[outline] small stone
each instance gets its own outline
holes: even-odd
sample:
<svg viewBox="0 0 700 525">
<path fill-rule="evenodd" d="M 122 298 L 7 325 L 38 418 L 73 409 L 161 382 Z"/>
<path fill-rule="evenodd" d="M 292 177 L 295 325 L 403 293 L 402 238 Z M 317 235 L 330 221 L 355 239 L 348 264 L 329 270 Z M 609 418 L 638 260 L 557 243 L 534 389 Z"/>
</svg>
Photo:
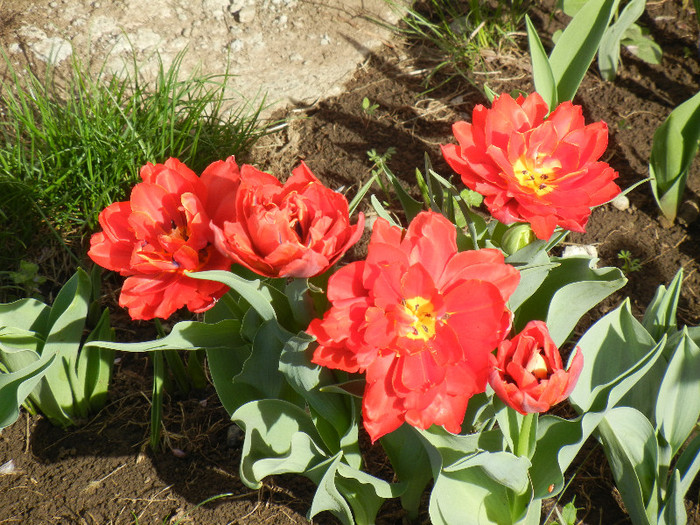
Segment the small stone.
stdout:
<svg viewBox="0 0 700 525">
<path fill-rule="evenodd" d="M 629 209 L 630 203 L 628 197 L 625 195 L 620 194 L 611 201 L 612 206 L 620 211 L 625 211 Z"/>
<path fill-rule="evenodd" d="M 252 22 L 255 18 L 256 14 L 256 10 L 255 5 L 247 5 L 238 11 L 238 21 L 243 24 L 248 24 Z"/>
<path fill-rule="evenodd" d="M 243 49 L 244 45 L 244 44 L 243 40 L 237 39 L 231 42 L 228 46 L 230 51 L 235 53 L 239 52 Z"/>
<path fill-rule="evenodd" d="M 0 475 L 7 475 L 18 474 L 20 473 L 16 467 L 14 461 L 11 459 L 0 466 Z"/>
<path fill-rule="evenodd" d="M 172 448 L 171 451 L 174 456 L 178 458 L 182 458 L 186 457 L 187 454 L 182 450 L 178 448 Z"/>
<path fill-rule="evenodd" d="M 579 257 L 598 258 L 598 253 L 596 247 L 592 245 L 570 245 L 566 246 L 562 255 L 563 258 Z"/>
<path fill-rule="evenodd" d="M 320 45 L 329 45 L 331 42 L 330 36 L 328 34 L 324 34 L 323 36 L 322 34 L 320 41 Z"/>
</svg>

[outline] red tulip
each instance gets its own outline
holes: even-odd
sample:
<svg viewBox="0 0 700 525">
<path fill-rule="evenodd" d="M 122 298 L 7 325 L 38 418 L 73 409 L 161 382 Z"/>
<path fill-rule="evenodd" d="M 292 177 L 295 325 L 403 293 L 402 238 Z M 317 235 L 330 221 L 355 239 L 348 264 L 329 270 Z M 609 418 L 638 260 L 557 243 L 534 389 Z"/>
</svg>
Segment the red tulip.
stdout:
<svg viewBox="0 0 700 525">
<path fill-rule="evenodd" d="M 311 277 L 321 274 L 338 261 L 342 256 L 363 235 L 364 217 L 360 212 L 358 221 L 354 226 L 350 224 L 348 204 L 344 196 L 323 186 L 302 161 L 284 185 L 271 175 L 260 171 L 249 165 L 244 165 L 239 169 L 232 157 L 226 163 L 219 163 L 216 178 L 220 180 L 220 185 L 235 188 L 233 196 L 220 197 L 213 205 L 211 226 L 214 231 L 216 246 L 224 254 L 259 274 L 270 277 Z"/>
<path fill-rule="evenodd" d="M 502 223 L 528 222 L 539 239 L 548 239 L 557 226 L 573 231 L 584 232 L 591 208 L 603 204 L 618 195 L 621 189 L 612 181 L 619 175 L 606 163 L 599 161 L 607 146 L 608 132 L 606 122 L 585 125 L 581 107 L 568 102 L 561 103 L 547 118 L 548 106 L 537 92 L 525 98 L 520 95 L 516 101 L 506 94 L 496 97 L 490 110 L 479 104 L 473 111 L 472 123 L 456 122 L 453 126 L 453 132 L 460 145 L 442 145 L 442 152 L 447 162 L 461 177 L 464 184 L 485 197 L 485 203 L 491 214 Z"/>
<path fill-rule="evenodd" d="M 364 425 L 373 441 L 399 427 L 404 421 L 423 430 L 436 423 L 455 433 L 460 431 L 469 398 L 485 390 L 490 369 L 490 353 L 503 339 L 510 328 L 512 315 L 505 303 L 517 287 L 520 277 L 518 271 L 505 263 L 501 252 L 491 249 L 457 252 L 455 227 L 441 215 L 425 211 L 416 217 L 405 232 L 380 218 L 375 222 L 366 260 L 349 264 L 330 276 L 327 295 L 332 306 L 322 319 L 313 320 L 307 331 L 317 338 L 319 345 L 314 353 L 313 363 L 350 372 L 366 372 L 366 385 L 363 400 Z"/>
<path fill-rule="evenodd" d="M 551 338 L 545 322 L 531 320 L 521 332 L 512 339 L 503 341 L 498 347 L 497 356 L 492 358 L 494 366 L 489 378 L 489 383 L 499 398 L 521 414 L 545 412 L 552 406 L 566 399 L 574 388 L 583 367 L 583 357 L 581 351 L 577 348 L 568 370 L 564 370 L 559 350 Z"/>
<path fill-rule="evenodd" d="M 197 175 L 176 159 L 171 158 L 163 164 L 146 164 L 139 173 L 144 181 L 133 188 L 129 201 L 113 203 L 100 213 L 99 220 L 102 230 L 92 236 L 88 254 L 93 261 L 103 267 L 127 277 L 122 288 L 119 300 L 120 306 L 128 308 L 130 316 L 134 319 L 168 318 L 174 311 L 184 306 L 193 312 L 202 312 L 210 308 L 227 290 L 226 286 L 216 282 L 193 279 L 185 275 L 185 271 L 220 270 L 230 268 L 231 261 L 215 249 L 206 211 L 207 188 Z"/>
</svg>

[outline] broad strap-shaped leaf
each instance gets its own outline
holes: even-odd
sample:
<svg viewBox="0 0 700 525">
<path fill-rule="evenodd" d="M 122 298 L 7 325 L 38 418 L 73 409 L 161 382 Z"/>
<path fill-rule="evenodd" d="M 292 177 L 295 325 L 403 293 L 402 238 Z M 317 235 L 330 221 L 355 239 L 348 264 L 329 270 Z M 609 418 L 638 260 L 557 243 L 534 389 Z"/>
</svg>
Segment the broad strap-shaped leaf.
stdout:
<svg viewBox="0 0 700 525">
<path fill-rule="evenodd" d="M 437 473 L 431 494 L 429 509 L 431 521 L 434 525 L 451 525 L 457 523 L 468 525 L 480 525 L 486 523 L 497 523 L 501 525 L 515 524 L 523 518 L 530 498 L 526 500 L 525 506 L 517 505 L 518 495 L 513 489 L 517 488 L 526 493 L 529 486 L 528 472 L 529 460 L 504 452 L 490 452 L 482 451 L 465 458 L 460 464 L 448 469 L 440 469 Z"/>
<path fill-rule="evenodd" d="M 340 493 L 350 505 L 353 512 L 354 521 L 358 525 L 373 525 L 376 520 L 376 516 L 385 499 L 393 498 L 398 496 L 404 491 L 404 485 L 386 482 L 356 468 L 351 467 L 342 462 L 338 462 L 335 481 Z"/>
<path fill-rule="evenodd" d="M 241 321 L 234 319 L 227 319 L 213 324 L 193 321 L 182 321 L 175 324 L 169 334 L 162 338 L 144 342 L 126 343 L 107 341 L 94 341 L 86 342 L 84 347 L 99 347 L 128 352 L 148 352 L 158 350 L 192 350 L 218 348 L 232 349 L 241 346 L 245 343 L 240 337 Z"/>
<path fill-rule="evenodd" d="M 687 331 L 683 330 L 682 335 L 673 350 L 658 391 L 655 414 L 656 426 L 659 432 L 670 446 L 674 457 L 695 427 L 700 416 L 700 347 L 688 336 Z"/>
<path fill-rule="evenodd" d="M 7 373 L 0 373 L 0 429 L 7 427 L 16 421 L 19 415 L 19 408 L 34 390 L 42 379 L 47 369 L 54 365 L 57 355 L 47 352 L 46 354 L 39 357 L 23 368 Z"/>
<path fill-rule="evenodd" d="M 594 259 L 574 257 L 565 259 L 553 257 L 550 261 L 559 264 L 551 269 L 546 277 L 535 293 L 524 303 L 516 314 L 515 326 L 519 331 L 530 319 L 545 319 L 552 338 L 557 346 L 561 346 L 569 336 L 582 316 L 606 297 L 624 286 L 627 281 L 620 269 L 610 267 L 597 269 L 593 267 Z"/>
<path fill-rule="evenodd" d="M 272 305 L 273 299 L 270 289 L 261 279 L 248 280 L 226 271 L 220 270 L 212 270 L 210 271 L 197 272 L 191 273 L 187 272 L 188 277 L 219 282 L 228 286 L 248 302 L 260 316 L 264 320 L 269 320 L 276 319 L 277 315 Z"/>
<path fill-rule="evenodd" d="M 401 496 L 402 506 L 407 511 L 409 519 L 417 519 L 422 495 L 427 485 L 432 478 L 431 465 L 423 442 L 414 429 L 407 424 L 404 425 L 380 438 L 380 442 L 391 462 L 394 471 L 400 482 L 405 483 L 405 490 Z"/>
<path fill-rule="evenodd" d="M 328 459 L 327 453 L 323 450 L 320 438 L 309 415 L 301 408 L 286 401 L 274 399 L 263 399 L 247 403 L 234 412 L 232 418 L 245 432 L 245 436 L 240 467 L 240 478 L 248 486 L 254 489 L 260 489 L 262 479 L 270 475 L 286 473 L 305 473 L 316 465 Z"/>
<path fill-rule="evenodd" d="M 613 408 L 648 373 L 661 356 L 666 341 L 662 340 L 645 355 L 630 365 L 627 369 L 617 371 L 611 379 L 599 372 L 591 373 L 586 363 L 576 387 L 570 398 L 578 412 L 584 414 L 575 420 L 567 420 L 547 415 L 539 418 L 537 434 L 537 445 L 530 470 L 535 498 L 542 498 L 551 496 L 563 488 L 563 474 L 572 462 L 583 445 L 609 410 Z M 598 376 L 602 376 L 602 382 L 597 382 Z M 555 486 L 554 491 L 550 490 L 551 485 Z M 616 351 L 625 346 L 617 346 Z M 587 380 L 583 375 L 588 374 Z M 584 347 L 579 341 L 579 346 Z"/>
<path fill-rule="evenodd" d="M 700 92 L 675 108 L 661 125 L 657 129 L 654 134 L 649 165 L 650 181 L 654 196 L 663 214 L 671 221 L 675 219 L 685 187 L 689 167 L 696 154 L 700 137 Z"/>
<path fill-rule="evenodd" d="M 330 450 L 334 451 L 338 450 L 342 439 L 354 426 L 357 431 L 353 408 L 354 400 L 342 394 L 329 391 L 320 391 L 321 388 L 334 385 L 335 379 L 330 369 L 319 366 L 311 362 L 311 350 L 309 346 L 315 339 L 302 331 L 286 340 L 279 359 L 279 369 L 293 389 L 301 396 L 313 411 L 313 415 L 317 416 L 316 425 L 319 432 Z M 354 451 L 358 453 L 357 459 L 359 460 L 359 451 Z"/>
<path fill-rule="evenodd" d="M 532 74 L 536 92 L 540 94 L 549 107 L 550 111 L 554 109 L 558 104 L 558 99 L 557 88 L 553 72 L 549 62 L 549 58 L 544 48 L 536 30 L 530 18 L 526 15 L 525 17 L 529 49 L 532 66 Z"/>
<path fill-rule="evenodd" d="M 83 386 L 90 411 L 96 411 L 102 408 L 106 400 L 112 372 L 115 351 L 112 349 L 96 348 L 82 349 L 78 358 L 77 369 L 78 383 Z M 100 318 L 97 325 L 88 336 L 86 341 L 99 340 L 114 340 L 114 332 L 110 325 L 109 311 L 105 309 Z"/>
<path fill-rule="evenodd" d="M 646 310 L 642 322 L 644 327 L 654 340 L 659 340 L 664 333 L 669 334 L 676 331 L 677 327 L 676 317 L 678 301 L 680 297 L 681 287 L 683 279 L 683 270 L 681 267 L 667 288 L 662 285 L 658 287 L 652 300 Z"/>
<path fill-rule="evenodd" d="M 613 80 L 617 73 L 620 56 L 620 49 L 621 41 L 630 27 L 635 23 L 644 12 L 646 5 L 646 0 L 631 0 L 622 11 L 617 19 L 604 33 L 600 43 L 600 47 L 598 53 L 598 67 L 603 78 L 607 80 Z"/>
<path fill-rule="evenodd" d="M 599 399 L 599 395 L 611 385 L 619 382 L 623 374 L 627 373 L 649 357 L 652 349 L 656 348 L 659 357 L 666 342 L 656 343 L 631 313 L 629 300 L 625 300 L 622 305 L 607 314 L 588 329 L 577 344 L 583 354 L 584 366 L 577 383 L 569 399 L 579 413 L 604 410 L 607 406 L 614 406 L 617 402 L 609 404 L 607 399 Z M 653 415 L 654 393 L 657 387 L 650 390 L 651 386 L 642 388 L 638 386 L 635 395 L 626 397 L 627 405 L 635 407 L 651 419 Z M 661 374 L 657 373 L 652 379 L 652 383 L 659 385 Z M 636 377 L 638 382 L 642 377 Z"/>
<path fill-rule="evenodd" d="M 700 471 L 700 435 L 696 435 L 686 446 L 678 458 L 675 465 L 675 471 L 680 475 L 680 483 L 675 487 L 682 499 L 684 497 L 693 482 Z"/>
<path fill-rule="evenodd" d="M 658 450 L 654 428 L 646 417 L 640 412 L 630 407 L 618 407 L 610 410 L 599 424 L 598 430 L 607 458 L 616 481 L 616 485 L 621 494 L 627 510 L 634 523 L 655 523 L 659 507 L 657 492 L 658 459 Z"/>
<path fill-rule="evenodd" d="M 546 241 L 539 240 L 524 247 L 505 259 L 506 263 L 514 265 L 520 273 L 520 281 L 515 291 L 508 300 L 508 305 L 511 310 L 515 312 L 524 302 L 535 294 L 538 289 L 542 284 L 552 269 L 556 267 L 560 263 L 552 262 L 543 248 Z"/>
<path fill-rule="evenodd" d="M 675 469 L 671 474 L 671 478 L 666 492 L 665 505 L 661 510 L 658 517 L 657 525 L 686 525 L 687 521 L 687 514 L 683 496 L 685 494 L 680 487 L 682 484 L 680 473 Z"/>
<path fill-rule="evenodd" d="M 27 298 L 9 303 L 0 304 L 0 328 L 12 328 L 35 332 L 39 334 L 43 337 L 47 336 L 49 314 L 51 310 L 49 306 L 33 298 Z"/>
<path fill-rule="evenodd" d="M 611 19 L 613 7 L 615 0 L 589 0 L 578 12 L 563 31 L 549 57 L 549 61 L 557 91 L 557 103 L 572 100 L 577 91 L 579 86 L 595 56 L 607 27 Z"/>
<path fill-rule="evenodd" d="M 90 279 L 85 271 L 79 269 L 60 290 L 51 308 L 48 323 L 48 332 L 42 353 L 48 351 L 57 354 L 57 364 L 46 371 L 45 380 L 40 384 L 37 392 L 38 404 L 43 413 L 56 424 L 67 426 L 77 418 L 85 418 L 88 413 L 88 403 L 85 397 L 84 388 L 80 383 L 77 374 L 77 362 L 92 291 Z"/>
</svg>

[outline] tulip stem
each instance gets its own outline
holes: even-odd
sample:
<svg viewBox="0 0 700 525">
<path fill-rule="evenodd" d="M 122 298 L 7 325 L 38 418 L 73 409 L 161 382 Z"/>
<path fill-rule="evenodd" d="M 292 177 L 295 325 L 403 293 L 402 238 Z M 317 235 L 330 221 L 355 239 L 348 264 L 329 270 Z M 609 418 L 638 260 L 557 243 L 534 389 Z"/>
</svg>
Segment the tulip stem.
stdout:
<svg viewBox="0 0 700 525">
<path fill-rule="evenodd" d="M 529 457 L 533 448 L 532 446 L 534 439 L 534 432 L 533 423 L 538 414 L 530 413 L 523 417 L 518 438 L 518 442 L 516 446 L 516 455 L 520 457 Z"/>
</svg>

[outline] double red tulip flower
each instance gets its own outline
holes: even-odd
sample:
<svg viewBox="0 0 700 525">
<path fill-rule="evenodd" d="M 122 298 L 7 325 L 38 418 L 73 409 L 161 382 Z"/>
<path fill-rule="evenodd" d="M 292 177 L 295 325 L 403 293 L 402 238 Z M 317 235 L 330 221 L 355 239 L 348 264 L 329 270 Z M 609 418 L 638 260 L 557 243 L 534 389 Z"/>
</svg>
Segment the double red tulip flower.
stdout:
<svg viewBox="0 0 700 525">
<path fill-rule="evenodd" d="M 581 107 L 568 102 L 561 103 L 548 117 L 548 106 L 537 92 L 525 97 L 520 96 L 515 100 L 505 93 L 495 99 L 490 110 L 481 105 L 475 106 L 471 123 L 461 121 L 453 124 L 453 132 L 459 144 L 442 145 L 442 152 L 447 162 L 461 177 L 466 186 L 484 196 L 484 201 L 490 213 L 502 223 L 528 222 L 539 239 L 549 239 L 557 226 L 573 231 L 584 232 L 592 207 L 605 203 L 620 193 L 620 189 L 613 181 L 618 175 L 608 164 L 599 160 L 607 147 L 608 131 L 605 121 L 585 125 Z"/>
<path fill-rule="evenodd" d="M 119 300 L 121 306 L 128 308 L 132 319 L 166 318 L 184 305 L 192 312 L 202 312 L 210 308 L 227 291 L 227 287 L 217 282 L 193 279 L 186 272 L 229 269 L 235 261 L 262 275 L 270 277 L 311 277 L 322 273 L 335 263 L 362 235 L 365 220 L 361 213 L 355 226 L 350 224 L 347 200 L 344 196 L 323 186 L 302 162 L 284 186 L 273 176 L 246 165 L 239 168 L 232 157 L 208 166 L 200 178 L 177 159 L 170 159 L 163 164 L 148 164 L 141 169 L 142 182 L 134 187 L 129 201 L 114 203 L 101 212 L 99 219 L 102 231 L 93 235 L 88 255 L 98 264 L 126 277 Z"/>
<path fill-rule="evenodd" d="M 405 232 L 380 218 L 375 222 L 366 260 L 352 263 L 339 269 L 329 280 L 327 296 L 333 306 L 322 319 L 313 320 L 307 331 L 316 337 L 320 345 L 314 353 L 313 363 L 350 372 L 366 372 L 366 385 L 363 400 L 363 423 L 373 441 L 397 428 L 404 422 L 425 429 L 435 423 L 452 432 L 460 432 L 469 397 L 485 390 L 491 368 L 490 355 L 510 330 L 512 315 L 505 304 L 519 283 L 520 275 L 516 269 L 504 263 L 502 252 L 491 249 L 457 252 L 455 226 L 442 216 L 433 212 L 423 212 L 416 217 Z"/>
</svg>

